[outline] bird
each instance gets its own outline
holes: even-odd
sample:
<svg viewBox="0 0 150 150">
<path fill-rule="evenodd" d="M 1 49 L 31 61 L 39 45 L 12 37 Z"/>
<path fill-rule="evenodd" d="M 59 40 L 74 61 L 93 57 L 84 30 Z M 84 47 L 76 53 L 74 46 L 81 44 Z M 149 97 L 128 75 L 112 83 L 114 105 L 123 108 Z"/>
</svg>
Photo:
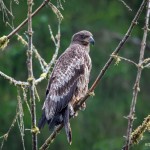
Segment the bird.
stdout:
<svg viewBox="0 0 150 150">
<path fill-rule="evenodd" d="M 91 59 L 89 54 L 90 50 L 90 44 L 94 45 L 94 39 L 92 33 L 86 30 L 83 30 L 76 33 L 72 36 L 71 42 L 69 46 L 62 54 L 57 60 L 50 76 L 46 91 L 46 97 L 43 105 L 42 112 L 42 116 L 40 120 L 39 121 L 38 126 L 39 130 L 44 127 L 47 122 L 48 125 L 50 130 L 62 123 L 64 124 L 65 132 L 66 132 L 67 140 L 71 145 L 72 141 L 72 133 L 69 120 L 69 117 L 75 115 L 75 112 L 73 108 L 73 105 L 84 97 L 88 90 L 89 79 L 92 66 L 92 64 Z M 86 107 L 84 102 L 81 107 Z"/>
</svg>

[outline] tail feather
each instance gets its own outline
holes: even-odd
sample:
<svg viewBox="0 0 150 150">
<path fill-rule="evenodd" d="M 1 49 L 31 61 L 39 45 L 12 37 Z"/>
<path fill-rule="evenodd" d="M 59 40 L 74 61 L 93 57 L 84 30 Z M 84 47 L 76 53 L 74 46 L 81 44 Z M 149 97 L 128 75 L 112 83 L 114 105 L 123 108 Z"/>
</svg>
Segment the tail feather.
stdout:
<svg viewBox="0 0 150 150">
<path fill-rule="evenodd" d="M 66 134 L 68 143 L 71 145 L 72 143 L 72 133 L 70 125 L 70 123 L 66 124 L 64 124 Z"/>
<path fill-rule="evenodd" d="M 46 119 L 45 111 L 43 110 L 42 116 L 38 124 L 38 128 L 41 130 L 45 125 L 47 122 L 49 126 L 49 130 L 54 129 L 54 127 L 62 123 L 64 123 L 65 133 L 66 131 L 67 140 L 71 146 L 72 140 L 72 133 L 69 120 L 69 108 L 68 106 L 59 114 L 58 114 L 51 119 L 49 120 Z"/>
<path fill-rule="evenodd" d="M 62 123 L 63 121 L 62 115 L 60 114 L 59 114 L 55 116 L 51 119 L 47 120 L 46 117 L 44 109 L 42 115 L 42 116 L 40 120 L 39 119 L 38 127 L 40 130 L 44 127 L 46 123 L 48 124 L 49 128 L 49 130 L 54 129 L 54 127 Z"/>
<path fill-rule="evenodd" d="M 72 133 L 69 120 L 69 107 L 67 106 L 64 110 L 64 112 L 62 114 L 64 126 L 67 138 L 68 141 L 71 146 L 72 140 Z"/>
<path fill-rule="evenodd" d="M 57 126 L 63 122 L 63 119 L 61 114 L 59 114 L 55 116 L 54 115 L 53 119 L 47 121 L 47 122 L 49 126 L 49 130 L 54 129 L 55 126 Z"/>
<path fill-rule="evenodd" d="M 44 127 L 47 121 L 45 114 L 45 111 L 43 111 L 41 119 L 39 120 L 38 127 L 40 129 Z"/>
</svg>

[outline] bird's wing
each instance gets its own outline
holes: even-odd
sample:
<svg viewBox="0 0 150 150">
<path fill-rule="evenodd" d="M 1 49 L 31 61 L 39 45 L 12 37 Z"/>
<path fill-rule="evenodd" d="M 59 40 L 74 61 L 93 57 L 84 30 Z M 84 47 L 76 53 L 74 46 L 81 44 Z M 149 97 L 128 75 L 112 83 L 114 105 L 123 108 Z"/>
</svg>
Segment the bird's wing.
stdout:
<svg viewBox="0 0 150 150">
<path fill-rule="evenodd" d="M 71 51 L 68 51 L 62 55 L 58 60 L 55 66 L 51 76 L 47 90 L 47 94 L 45 102 L 43 108 L 45 111 L 46 119 L 48 120 L 52 118 L 53 118 L 53 116 L 61 111 L 67 106 L 73 95 L 76 88 L 77 82 L 79 77 L 84 74 L 84 58 L 80 55 L 76 55 L 75 52 Z"/>
</svg>

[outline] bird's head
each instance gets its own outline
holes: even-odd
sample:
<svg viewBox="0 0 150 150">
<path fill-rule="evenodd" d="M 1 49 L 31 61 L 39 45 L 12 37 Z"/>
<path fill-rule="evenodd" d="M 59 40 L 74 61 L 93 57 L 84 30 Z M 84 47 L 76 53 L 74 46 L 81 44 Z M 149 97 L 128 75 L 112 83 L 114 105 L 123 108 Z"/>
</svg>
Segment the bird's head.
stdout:
<svg viewBox="0 0 150 150">
<path fill-rule="evenodd" d="M 89 31 L 84 30 L 79 32 L 78 32 L 73 35 L 72 39 L 72 43 L 81 44 L 81 45 L 88 46 L 90 44 L 94 45 L 95 42 L 93 36 Z"/>
</svg>

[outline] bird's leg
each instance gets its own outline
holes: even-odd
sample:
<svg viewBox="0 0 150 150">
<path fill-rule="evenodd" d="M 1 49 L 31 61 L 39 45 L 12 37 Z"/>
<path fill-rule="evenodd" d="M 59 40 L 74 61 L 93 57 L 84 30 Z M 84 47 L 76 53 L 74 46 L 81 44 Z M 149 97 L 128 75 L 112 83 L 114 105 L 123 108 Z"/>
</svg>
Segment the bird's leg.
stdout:
<svg viewBox="0 0 150 150">
<path fill-rule="evenodd" d="M 85 110 L 86 108 L 86 103 L 85 102 L 81 105 L 80 110 Z"/>
<path fill-rule="evenodd" d="M 86 105 L 85 101 L 80 107 L 79 109 L 81 110 L 85 110 L 86 106 Z M 77 97 L 76 99 L 76 103 L 78 103 L 79 102 L 81 98 Z"/>
</svg>

